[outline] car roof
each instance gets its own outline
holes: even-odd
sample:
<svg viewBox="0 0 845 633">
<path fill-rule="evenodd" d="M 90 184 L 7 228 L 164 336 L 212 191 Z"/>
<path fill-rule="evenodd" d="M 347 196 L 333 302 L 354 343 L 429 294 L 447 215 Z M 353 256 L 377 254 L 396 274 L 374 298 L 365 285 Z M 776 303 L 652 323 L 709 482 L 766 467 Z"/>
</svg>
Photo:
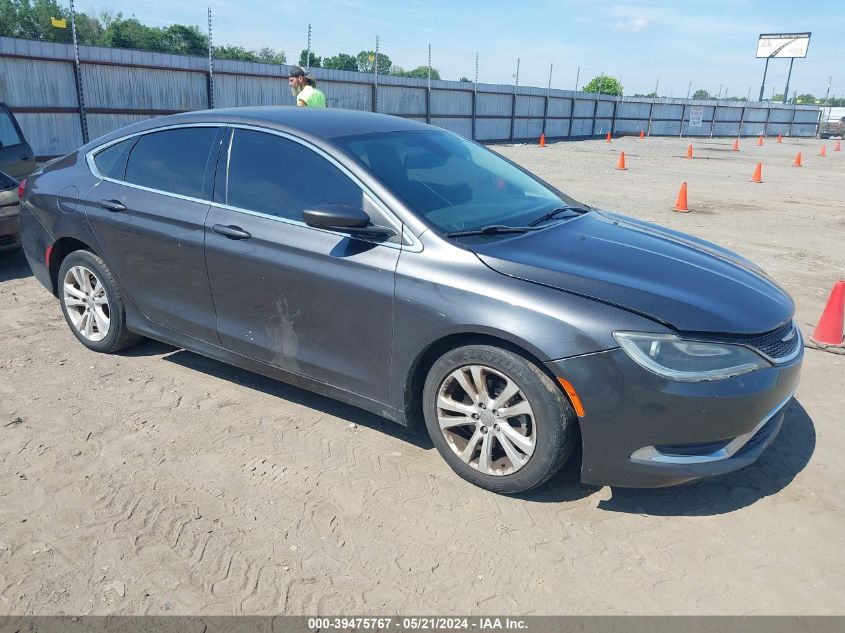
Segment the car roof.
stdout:
<svg viewBox="0 0 845 633">
<path fill-rule="evenodd" d="M 330 143 L 332 138 L 384 132 L 432 129 L 428 125 L 406 118 L 355 110 L 328 108 L 312 108 L 289 106 L 263 106 L 259 107 L 239 107 L 187 112 L 150 119 L 110 133 L 89 143 L 88 148 L 97 146 L 105 142 L 125 135 L 172 125 L 196 123 L 213 123 L 254 125 L 291 133 Z"/>
</svg>

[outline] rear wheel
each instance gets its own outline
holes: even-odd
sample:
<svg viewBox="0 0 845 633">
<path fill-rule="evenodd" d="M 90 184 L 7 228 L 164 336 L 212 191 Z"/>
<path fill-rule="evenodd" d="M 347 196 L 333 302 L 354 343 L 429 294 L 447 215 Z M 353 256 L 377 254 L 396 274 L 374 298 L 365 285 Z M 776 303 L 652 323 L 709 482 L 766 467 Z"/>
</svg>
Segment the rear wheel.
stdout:
<svg viewBox="0 0 845 633">
<path fill-rule="evenodd" d="M 433 442 L 441 455 L 459 476 L 485 489 L 504 494 L 524 492 L 542 484 L 559 470 L 573 450 L 576 416 L 569 402 L 553 382 L 536 364 L 511 351 L 491 346 L 471 345 L 449 351 L 436 361 L 429 372 L 423 391 L 423 406 L 426 424 Z"/>
<path fill-rule="evenodd" d="M 136 344 L 142 337 L 126 329 L 124 302 L 113 275 L 102 259 L 89 251 L 79 250 L 72 253 L 65 258 L 60 268 L 58 278 L 58 293 L 63 313 L 72 333 L 88 348 L 98 352 L 112 353 Z"/>
</svg>

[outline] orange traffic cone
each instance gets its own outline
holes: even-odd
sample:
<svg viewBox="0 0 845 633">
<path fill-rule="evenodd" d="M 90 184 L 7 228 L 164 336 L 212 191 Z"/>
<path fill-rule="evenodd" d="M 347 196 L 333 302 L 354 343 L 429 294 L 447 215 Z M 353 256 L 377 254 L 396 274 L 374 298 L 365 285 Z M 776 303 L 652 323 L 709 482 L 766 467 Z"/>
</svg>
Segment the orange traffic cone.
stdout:
<svg viewBox="0 0 845 633">
<path fill-rule="evenodd" d="M 541 136 L 539 142 L 539 147 L 545 147 L 545 137 L 544 133 L 541 133 Z"/>
<path fill-rule="evenodd" d="M 798 152 L 795 159 L 794 164 L 795 167 L 802 167 L 802 161 L 801 152 Z"/>
<path fill-rule="evenodd" d="M 826 146 L 823 145 L 820 150 L 819 152 L 819 156 L 824 157 L 826 156 Z"/>
<path fill-rule="evenodd" d="M 625 156 L 624 151 L 620 153 L 620 154 L 618 162 L 616 169 L 619 170 L 625 170 L 627 169 L 625 161 Z"/>
<path fill-rule="evenodd" d="M 841 145 L 840 141 L 837 141 L 835 145 L 834 150 L 836 152 L 840 152 L 841 150 Z"/>
<path fill-rule="evenodd" d="M 739 139 L 737 138 L 734 142 L 732 147 L 733 151 L 739 151 Z"/>
<path fill-rule="evenodd" d="M 645 131 L 643 130 L 642 129 L 639 133 L 639 139 L 642 140 L 643 140 L 645 135 Z"/>
<path fill-rule="evenodd" d="M 606 138 L 606 143 L 611 143 L 611 137 L 612 139 L 611 132 L 608 132 Z"/>
<path fill-rule="evenodd" d="M 782 142 L 782 134 L 778 134 L 778 136 L 776 142 L 779 144 L 783 143 Z"/>
<path fill-rule="evenodd" d="M 835 284 L 831 292 L 818 324 L 811 338 L 813 342 L 825 345 L 843 345 L 843 329 L 845 325 L 845 280 L 840 279 Z"/>
<path fill-rule="evenodd" d="M 758 183 L 762 183 L 762 163 L 758 163 L 752 178 L 752 182 Z"/>
<path fill-rule="evenodd" d="M 758 138 L 757 146 L 763 146 L 763 137 L 761 134 Z"/>
<path fill-rule="evenodd" d="M 687 199 L 687 183 L 688 182 L 684 181 L 681 186 L 674 210 L 677 212 L 689 212 L 688 204 Z"/>
<path fill-rule="evenodd" d="M 686 156 L 687 159 L 692 159 L 693 157 L 693 148 L 692 144 L 689 144 L 687 149 Z"/>
</svg>

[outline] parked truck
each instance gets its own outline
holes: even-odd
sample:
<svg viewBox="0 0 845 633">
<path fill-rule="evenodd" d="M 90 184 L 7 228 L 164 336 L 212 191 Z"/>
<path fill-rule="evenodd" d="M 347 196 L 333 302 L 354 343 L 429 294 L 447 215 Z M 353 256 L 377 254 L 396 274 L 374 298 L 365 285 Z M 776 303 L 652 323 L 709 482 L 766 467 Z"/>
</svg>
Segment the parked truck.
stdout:
<svg viewBox="0 0 845 633">
<path fill-rule="evenodd" d="M 845 116 L 839 116 L 841 117 L 829 118 L 821 122 L 819 128 L 819 137 L 823 139 L 827 139 L 834 136 L 845 138 Z"/>
</svg>

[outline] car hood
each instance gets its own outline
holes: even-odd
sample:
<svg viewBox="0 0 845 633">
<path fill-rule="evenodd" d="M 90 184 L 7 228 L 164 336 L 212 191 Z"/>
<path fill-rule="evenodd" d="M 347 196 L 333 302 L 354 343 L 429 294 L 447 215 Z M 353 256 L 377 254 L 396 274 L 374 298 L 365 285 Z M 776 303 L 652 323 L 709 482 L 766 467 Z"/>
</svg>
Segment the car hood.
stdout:
<svg viewBox="0 0 845 633">
<path fill-rule="evenodd" d="M 689 235 L 616 214 L 593 211 L 538 231 L 480 244 L 468 245 L 487 266 L 500 273 L 612 304 L 643 315 L 683 332 L 754 334 L 773 330 L 794 315 L 794 305 L 790 297 L 755 265 L 737 254 Z"/>
</svg>

